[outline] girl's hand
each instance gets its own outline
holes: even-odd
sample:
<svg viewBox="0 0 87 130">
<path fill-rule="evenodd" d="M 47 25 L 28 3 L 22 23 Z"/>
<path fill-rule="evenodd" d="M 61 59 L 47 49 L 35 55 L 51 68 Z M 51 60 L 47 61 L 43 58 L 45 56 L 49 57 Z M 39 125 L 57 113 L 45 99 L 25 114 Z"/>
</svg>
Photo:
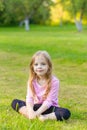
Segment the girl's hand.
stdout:
<svg viewBox="0 0 87 130">
<path fill-rule="evenodd" d="M 36 112 L 32 110 L 33 111 L 28 111 L 28 115 L 29 119 L 35 119 L 36 117 Z"/>
</svg>

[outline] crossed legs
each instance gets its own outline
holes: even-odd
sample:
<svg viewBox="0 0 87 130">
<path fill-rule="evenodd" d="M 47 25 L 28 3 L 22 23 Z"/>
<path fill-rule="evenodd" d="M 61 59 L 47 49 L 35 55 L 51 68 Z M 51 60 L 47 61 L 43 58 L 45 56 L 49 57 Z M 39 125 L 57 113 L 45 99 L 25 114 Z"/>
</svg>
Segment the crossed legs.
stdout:
<svg viewBox="0 0 87 130">
<path fill-rule="evenodd" d="M 49 119 L 54 120 L 61 120 L 59 121 L 67 120 L 70 116 L 71 114 L 69 110 L 65 108 L 63 108 L 51 106 L 51 107 L 41 114 L 38 118 L 42 121 Z M 26 103 L 24 101 L 16 99 L 13 100 L 11 105 L 13 109 L 23 115 L 27 118 L 28 118 L 27 108 L 26 107 Z M 38 108 L 39 110 L 39 107 L 42 105 L 40 104 L 35 104 L 33 109 L 34 109 L 35 112 Z"/>
</svg>

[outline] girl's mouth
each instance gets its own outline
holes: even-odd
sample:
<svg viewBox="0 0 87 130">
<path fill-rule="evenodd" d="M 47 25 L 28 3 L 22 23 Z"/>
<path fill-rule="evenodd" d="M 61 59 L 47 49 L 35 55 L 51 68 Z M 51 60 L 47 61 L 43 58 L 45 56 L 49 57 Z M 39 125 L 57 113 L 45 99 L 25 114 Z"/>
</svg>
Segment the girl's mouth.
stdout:
<svg viewBox="0 0 87 130">
<path fill-rule="evenodd" d="M 44 70 L 37 70 L 38 72 L 42 72 Z"/>
</svg>

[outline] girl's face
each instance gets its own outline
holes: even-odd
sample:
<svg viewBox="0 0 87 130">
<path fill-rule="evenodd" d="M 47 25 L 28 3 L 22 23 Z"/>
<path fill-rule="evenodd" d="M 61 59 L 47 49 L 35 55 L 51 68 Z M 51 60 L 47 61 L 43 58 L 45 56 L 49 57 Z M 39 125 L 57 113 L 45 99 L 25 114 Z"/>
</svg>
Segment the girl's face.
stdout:
<svg viewBox="0 0 87 130">
<path fill-rule="evenodd" d="M 37 56 L 35 59 L 33 66 L 34 71 L 37 75 L 39 77 L 44 77 L 46 74 L 48 70 L 48 66 L 49 67 L 47 62 L 45 58 L 43 57 L 45 56 L 40 55 L 42 56 Z"/>
</svg>

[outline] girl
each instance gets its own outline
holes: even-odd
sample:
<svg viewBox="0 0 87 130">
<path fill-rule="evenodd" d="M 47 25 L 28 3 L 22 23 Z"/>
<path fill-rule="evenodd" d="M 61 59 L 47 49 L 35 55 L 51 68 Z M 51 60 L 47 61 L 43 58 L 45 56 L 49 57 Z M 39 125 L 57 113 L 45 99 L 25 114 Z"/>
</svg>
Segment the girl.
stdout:
<svg viewBox="0 0 87 130">
<path fill-rule="evenodd" d="M 64 108 L 59 107 L 58 100 L 59 82 L 59 81 L 56 77 L 52 75 L 52 66 L 51 59 L 49 55 L 46 51 L 37 51 L 33 56 L 30 65 L 30 71 L 28 83 L 26 99 L 26 102 L 25 102 L 21 100 L 15 99 L 13 100 L 11 105 L 13 109 L 26 117 L 30 119 L 33 119 L 38 118 L 43 121 L 47 119 L 57 120 L 61 121 L 65 119 L 66 121 L 70 116 L 71 115 L 69 110 Z"/>
</svg>

